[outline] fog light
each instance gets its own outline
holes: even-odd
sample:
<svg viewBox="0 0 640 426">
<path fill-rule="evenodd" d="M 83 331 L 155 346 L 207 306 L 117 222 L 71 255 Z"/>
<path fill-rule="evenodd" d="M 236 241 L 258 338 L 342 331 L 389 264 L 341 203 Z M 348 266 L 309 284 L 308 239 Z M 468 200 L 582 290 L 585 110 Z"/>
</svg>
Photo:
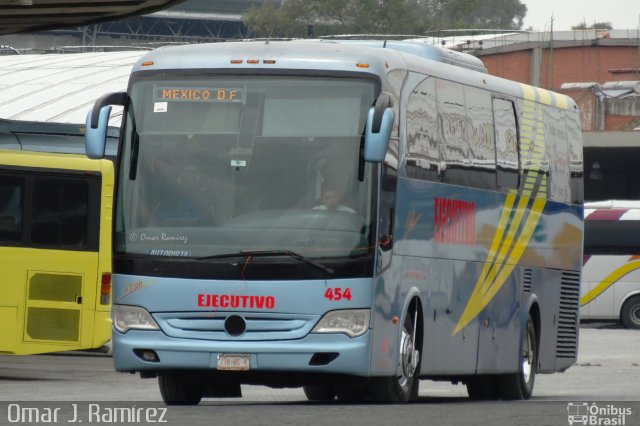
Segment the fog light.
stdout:
<svg viewBox="0 0 640 426">
<path fill-rule="evenodd" d="M 159 358 L 156 353 L 155 351 L 146 349 L 135 349 L 134 352 L 138 357 L 145 361 L 150 362 L 159 362 Z"/>
</svg>

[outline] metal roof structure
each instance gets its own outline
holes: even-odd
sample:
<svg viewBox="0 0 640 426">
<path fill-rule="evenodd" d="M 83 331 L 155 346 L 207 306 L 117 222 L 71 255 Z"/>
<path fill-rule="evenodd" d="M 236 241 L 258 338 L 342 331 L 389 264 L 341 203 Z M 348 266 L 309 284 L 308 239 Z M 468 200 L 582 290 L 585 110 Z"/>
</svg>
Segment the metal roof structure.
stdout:
<svg viewBox="0 0 640 426">
<path fill-rule="evenodd" d="M 260 6 L 266 3 L 270 3 L 275 7 L 279 7 L 283 0 L 186 0 L 181 3 L 153 14 L 155 16 L 177 19 L 190 19 L 188 18 L 199 19 L 217 20 L 221 19 L 233 21 L 242 21 L 242 15 L 248 11 L 253 6 Z"/>
<path fill-rule="evenodd" d="M 108 92 L 125 91 L 133 64 L 145 51 L 114 52 L 38 55 L 20 55 L 0 56 L 0 119 L 50 123 L 67 123 L 84 124 L 87 113 L 97 98 Z M 110 121 L 110 126 L 120 126 L 121 110 L 114 109 Z"/>
<path fill-rule="evenodd" d="M 180 3 L 185 0 L 104 0 L 98 1 L 58 0 L 0 0 L 0 35 L 45 30 L 119 19 L 124 17 L 151 13 Z"/>
</svg>

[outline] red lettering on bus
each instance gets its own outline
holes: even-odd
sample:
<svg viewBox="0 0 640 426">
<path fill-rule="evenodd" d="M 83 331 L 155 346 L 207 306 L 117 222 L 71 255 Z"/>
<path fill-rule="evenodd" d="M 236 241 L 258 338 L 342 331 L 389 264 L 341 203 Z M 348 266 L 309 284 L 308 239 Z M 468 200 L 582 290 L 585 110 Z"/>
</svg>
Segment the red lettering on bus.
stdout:
<svg viewBox="0 0 640 426">
<path fill-rule="evenodd" d="M 221 295 L 220 296 L 220 307 L 225 308 L 229 306 L 229 296 L 225 294 Z"/>
<path fill-rule="evenodd" d="M 473 245 L 475 242 L 475 218 L 476 210 L 475 203 L 467 201 L 441 198 L 434 198 L 434 217 L 433 221 L 434 225 L 434 242 L 439 243 L 457 245 Z"/>
<path fill-rule="evenodd" d="M 275 309 L 276 300 L 274 296 L 237 295 L 221 294 L 197 294 L 197 307 L 244 309 L 267 309 L 271 310 Z"/>
<path fill-rule="evenodd" d="M 272 296 L 267 296 L 266 299 L 266 308 L 271 310 L 275 308 L 275 298 Z"/>
</svg>

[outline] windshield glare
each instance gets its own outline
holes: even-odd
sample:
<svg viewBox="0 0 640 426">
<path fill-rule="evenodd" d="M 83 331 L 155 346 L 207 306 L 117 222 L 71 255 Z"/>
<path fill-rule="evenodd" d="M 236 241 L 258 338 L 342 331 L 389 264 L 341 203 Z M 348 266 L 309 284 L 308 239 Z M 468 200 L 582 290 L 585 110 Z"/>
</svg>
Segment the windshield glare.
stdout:
<svg viewBox="0 0 640 426">
<path fill-rule="evenodd" d="M 116 252 L 165 256 L 201 257 L 247 250 L 290 250 L 308 257 L 336 257 L 351 256 L 368 252 L 371 218 L 371 165 L 365 165 L 364 182 L 358 179 L 359 149 L 367 111 L 373 102 L 374 85 L 372 81 L 341 78 L 215 77 L 204 79 L 145 80 L 134 83 L 131 92 L 132 106 L 128 109 L 117 199 L 116 230 Z"/>
</svg>

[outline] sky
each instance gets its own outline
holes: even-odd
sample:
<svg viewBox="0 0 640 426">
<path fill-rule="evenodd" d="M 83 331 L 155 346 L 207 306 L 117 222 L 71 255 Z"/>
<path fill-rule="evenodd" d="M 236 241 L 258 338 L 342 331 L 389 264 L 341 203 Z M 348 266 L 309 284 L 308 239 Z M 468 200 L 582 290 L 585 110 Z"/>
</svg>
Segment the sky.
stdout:
<svg viewBox="0 0 640 426">
<path fill-rule="evenodd" d="M 596 22 L 610 22 L 614 29 L 638 29 L 640 25 L 640 0 L 521 0 L 528 8 L 524 21 L 523 30 L 532 27 L 534 31 L 546 31 L 550 30 L 551 15 L 554 20 L 553 27 L 554 31 L 570 30 L 572 26 L 585 22 L 589 26 Z"/>
</svg>

